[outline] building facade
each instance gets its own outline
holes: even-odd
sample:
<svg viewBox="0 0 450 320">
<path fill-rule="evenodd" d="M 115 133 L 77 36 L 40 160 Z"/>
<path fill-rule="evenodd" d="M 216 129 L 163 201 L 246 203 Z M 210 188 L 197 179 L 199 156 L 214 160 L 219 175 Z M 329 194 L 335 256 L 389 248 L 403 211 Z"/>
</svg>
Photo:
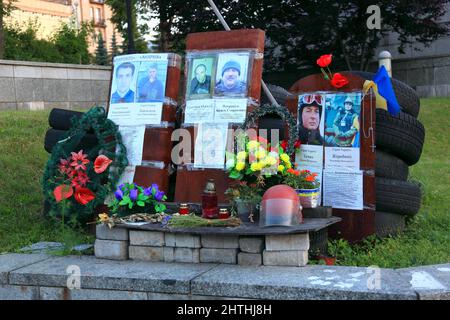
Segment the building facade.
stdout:
<svg viewBox="0 0 450 320">
<path fill-rule="evenodd" d="M 61 24 L 75 21 L 76 25 L 80 26 L 82 22 L 93 22 L 94 30 L 96 34 L 102 34 L 107 50 L 110 51 L 112 38 L 114 31 L 116 34 L 116 41 L 119 45 L 122 41 L 121 35 L 115 32 L 115 28 L 110 20 L 112 13 L 111 9 L 105 4 L 105 0 L 18 0 L 13 3 L 15 9 L 6 20 L 6 23 L 17 23 L 20 25 L 25 25 L 30 21 L 36 21 L 38 25 L 38 30 L 37 35 L 39 38 L 48 39 Z M 89 52 L 94 53 L 97 45 L 96 40 L 92 37 L 89 38 Z"/>
</svg>

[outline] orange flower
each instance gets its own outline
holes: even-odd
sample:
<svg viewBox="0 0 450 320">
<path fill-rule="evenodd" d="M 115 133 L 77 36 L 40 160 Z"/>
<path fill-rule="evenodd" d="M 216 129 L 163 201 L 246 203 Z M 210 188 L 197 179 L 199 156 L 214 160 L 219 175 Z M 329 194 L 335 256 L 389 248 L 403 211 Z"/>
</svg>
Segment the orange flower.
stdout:
<svg viewBox="0 0 450 320">
<path fill-rule="evenodd" d="M 304 179 L 308 182 L 314 182 L 315 180 L 316 179 L 312 176 L 309 176 Z"/>
<path fill-rule="evenodd" d="M 104 172 L 112 161 L 107 157 L 104 155 L 99 155 L 96 159 L 94 163 L 94 171 L 98 174 Z"/>
</svg>

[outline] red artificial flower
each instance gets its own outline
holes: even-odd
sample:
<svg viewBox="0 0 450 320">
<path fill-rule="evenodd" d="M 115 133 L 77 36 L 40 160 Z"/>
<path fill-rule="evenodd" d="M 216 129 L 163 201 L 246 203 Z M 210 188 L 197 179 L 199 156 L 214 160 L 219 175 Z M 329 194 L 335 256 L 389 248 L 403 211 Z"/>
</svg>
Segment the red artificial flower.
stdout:
<svg viewBox="0 0 450 320">
<path fill-rule="evenodd" d="M 340 88 L 348 84 L 349 82 L 347 78 L 339 73 L 335 73 L 333 76 L 333 78 L 331 80 L 331 84 L 336 88 Z"/>
<path fill-rule="evenodd" d="M 77 176 L 73 178 L 71 182 L 73 187 L 74 186 L 77 190 L 80 187 L 84 187 L 90 180 L 86 173 L 82 171 L 78 171 L 77 174 Z"/>
<path fill-rule="evenodd" d="M 324 55 L 323 55 L 316 61 L 318 65 L 322 68 L 324 68 L 328 66 L 332 61 L 332 54 L 326 54 Z"/>
<path fill-rule="evenodd" d="M 60 164 L 58 165 L 59 171 L 63 174 L 69 173 L 70 171 L 70 167 L 69 160 L 65 159 L 60 159 Z"/>
<path fill-rule="evenodd" d="M 309 182 L 314 182 L 315 180 L 316 179 L 312 176 L 309 176 L 304 179 Z"/>
<path fill-rule="evenodd" d="M 294 168 L 289 168 L 287 171 L 289 173 L 297 176 L 301 173 L 297 170 L 292 169 Z"/>
<path fill-rule="evenodd" d="M 301 141 L 300 140 L 296 140 L 294 146 L 295 149 L 299 149 L 301 145 Z"/>
<path fill-rule="evenodd" d="M 286 151 L 288 144 L 287 140 L 282 140 L 280 144 L 281 148 L 285 151 Z"/>
<path fill-rule="evenodd" d="M 68 185 L 63 184 L 56 187 L 55 188 L 53 192 L 56 202 L 59 202 L 72 196 L 73 192 L 73 191 L 72 187 Z"/>
<path fill-rule="evenodd" d="M 87 164 L 90 162 L 87 158 L 86 160 L 87 154 L 83 154 L 83 150 L 81 150 L 77 153 L 73 152 L 71 152 L 71 158 L 72 162 L 69 164 L 74 167 L 74 170 L 80 170 L 78 169 L 86 170 L 86 168 L 85 164 Z"/>
<path fill-rule="evenodd" d="M 87 205 L 86 204 L 96 198 L 94 194 L 90 189 L 81 187 L 82 188 L 78 188 L 75 192 L 74 197 L 77 202 L 83 205 Z"/>
<path fill-rule="evenodd" d="M 112 161 L 107 156 L 103 155 L 99 155 L 94 162 L 94 171 L 98 174 L 104 172 Z"/>
</svg>

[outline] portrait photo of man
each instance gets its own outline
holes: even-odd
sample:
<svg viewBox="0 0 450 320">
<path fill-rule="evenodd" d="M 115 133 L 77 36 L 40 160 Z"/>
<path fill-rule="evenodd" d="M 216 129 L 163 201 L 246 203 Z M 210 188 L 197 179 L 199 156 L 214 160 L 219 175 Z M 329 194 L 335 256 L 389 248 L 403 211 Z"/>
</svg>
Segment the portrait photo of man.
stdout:
<svg viewBox="0 0 450 320">
<path fill-rule="evenodd" d="M 221 95 L 245 95 L 247 88 L 246 82 L 248 65 L 248 56 L 239 57 L 239 56 L 229 58 L 226 54 L 225 56 L 219 56 L 216 84 L 214 94 Z M 227 61 L 223 64 L 220 63 L 226 59 Z"/>
<path fill-rule="evenodd" d="M 323 145 L 324 139 L 320 127 L 322 115 L 323 105 L 323 99 L 322 95 L 316 94 L 308 94 L 299 97 L 298 122 L 299 126 L 299 139 L 302 144 L 313 145 Z"/>
<path fill-rule="evenodd" d="M 190 84 L 190 95 L 210 94 L 211 84 L 211 76 L 210 74 L 211 70 L 208 70 L 206 64 L 202 63 L 198 64 L 197 64 L 193 71 L 193 77 Z"/>
<path fill-rule="evenodd" d="M 139 80 L 138 87 L 138 97 L 137 102 L 164 102 L 165 85 L 158 77 L 158 66 L 155 62 L 149 65 L 149 66 L 144 77 Z"/>
<path fill-rule="evenodd" d="M 354 104 L 353 100 L 349 97 L 347 97 L 344 102 L 344 106 L 340 108 L 335 118 L 333 123 L 333 127 L 335 135 L 335 141 L 336 146 L 341 147 L 348 147 L 359 146 L 358 141 L 355 141 L 358 135 L 359 129 L 359 117 L 357 113 L 354 108 Z"/>
<path fill-rule="evenodd" d="M 124 62 L 117 67 L 115 74 L 115 79 L 114 79 L 116 87 L 116 91 L 111 95 L 111 99 L 110 103 L 114 104 L 117 103 L 130 103 L 134 102 L 135 92 L 131 88 L 131 84 L 134 77 L 135 65 L 129 62 Z"/>
</svg>

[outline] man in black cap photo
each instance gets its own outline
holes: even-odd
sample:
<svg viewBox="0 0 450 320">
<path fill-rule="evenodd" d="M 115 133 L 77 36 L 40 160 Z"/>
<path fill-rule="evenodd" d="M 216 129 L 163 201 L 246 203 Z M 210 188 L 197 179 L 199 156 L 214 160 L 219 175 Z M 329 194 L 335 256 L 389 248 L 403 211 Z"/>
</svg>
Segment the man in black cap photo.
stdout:
<svg viewBox="0 0 450 320">
<path fill-rule="evenodd" d="M 221 78 L 215 87 L 215 94 L 225 94 L 229 93 L 236 94 L 244 94 L 246 91 L 246 84 L 239 79 L 241 74 L 241 66 L 237 61 L 233 60 L 228 60 L 230 61 L 226 62 L 222 68 Z"/>
<path fill-rule="evenodd" d="M 319 128 L 321 119 L 322 107 L 322 95 L 317 95 L 312 94 L 302 96 L 300 106 L 298 111 L 299 127 L 299 139 L 302 144 L 311 145 L 323 145 L 324 140 Z"/>
</svg>

